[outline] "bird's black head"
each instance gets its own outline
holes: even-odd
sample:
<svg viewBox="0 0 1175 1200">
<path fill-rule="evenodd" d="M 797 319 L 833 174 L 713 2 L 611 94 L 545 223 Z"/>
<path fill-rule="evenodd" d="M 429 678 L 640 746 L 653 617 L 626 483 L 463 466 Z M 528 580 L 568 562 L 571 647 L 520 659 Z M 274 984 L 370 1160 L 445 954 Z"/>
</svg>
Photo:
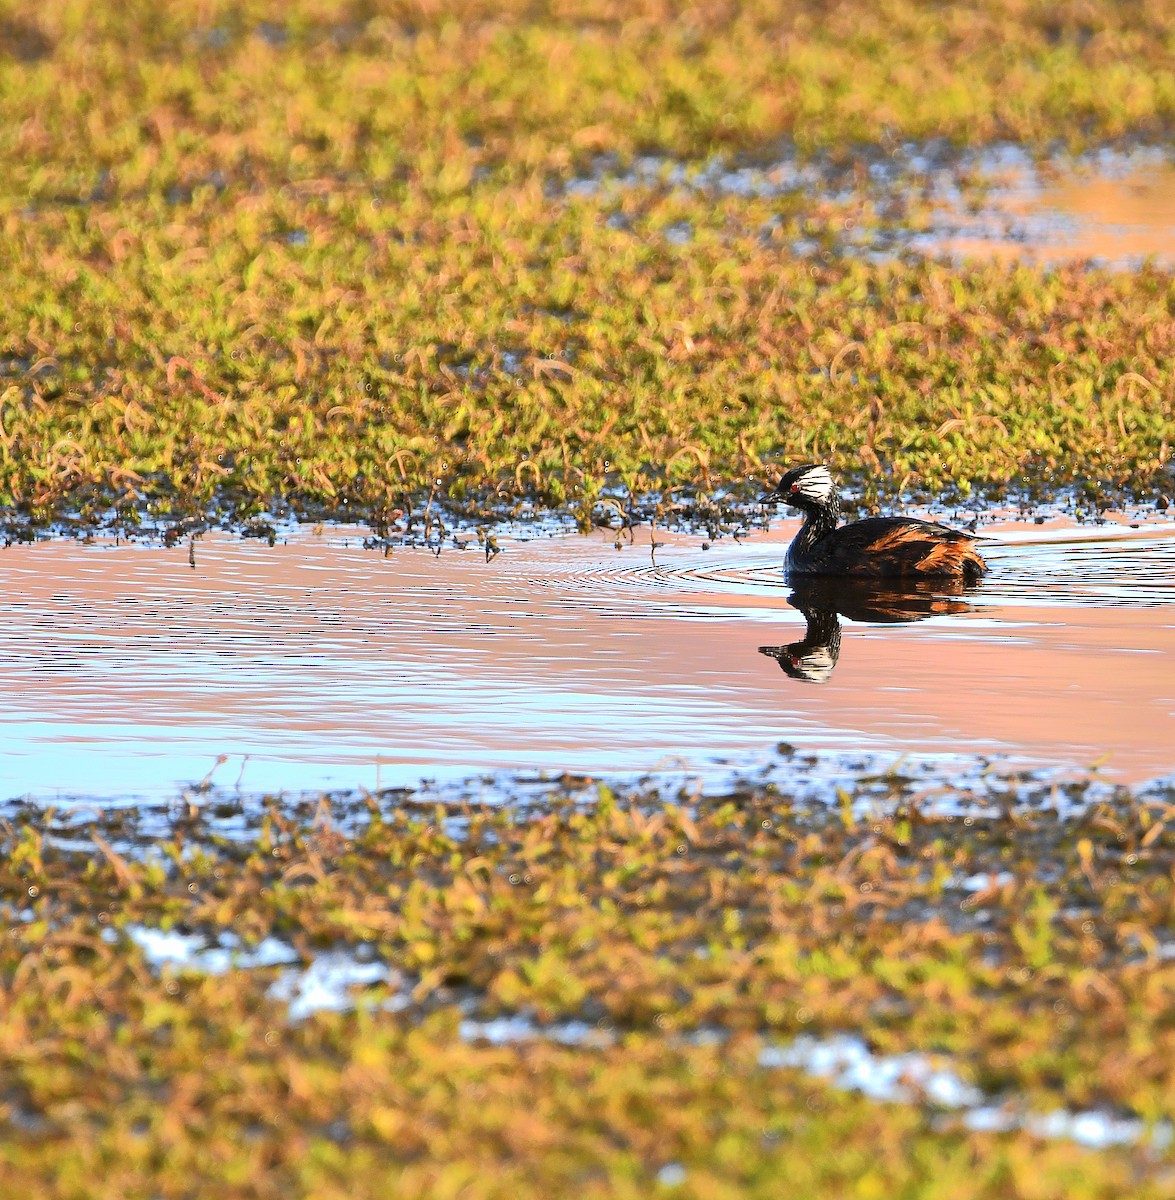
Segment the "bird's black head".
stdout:
<svg viewBox="0 0 1175 1200">
<path fill-rule="evenodd" d="M 839 499 L 835 482 L 827 468 L 821 464 L 809 464 L 792 469 L 785 474 L 767 498 L 768 502 L 782 501 L 799 508 L 816 508 L 839 507 Z"/>
</svg>

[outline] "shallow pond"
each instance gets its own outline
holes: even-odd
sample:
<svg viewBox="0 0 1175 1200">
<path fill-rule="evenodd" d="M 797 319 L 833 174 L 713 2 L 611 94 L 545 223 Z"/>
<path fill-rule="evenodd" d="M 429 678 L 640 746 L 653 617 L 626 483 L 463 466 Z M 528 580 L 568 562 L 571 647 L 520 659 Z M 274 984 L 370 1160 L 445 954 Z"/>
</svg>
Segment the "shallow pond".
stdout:
<svg viewBox="0 0 1175 1200">
<path fill-rule="evenodd" d="M 109 800 L 166 796 L 205 777 L 249 791 L 407 785 L 501 771 L 580 771 L 598 775 L 689 771 L 714 781 L 781 762 L 777 746 L 891 762 L 899 756 L 1005 756 L 1015 764 L 1085 768 L 1098 761 L 1113 778 L 1142 781 L 1175 769 L 1175 521 L 1157 513 L 1137 526 L 1009 521 L 985 526 L 989 579 L 964 597 L 850 598 L 838 616 L 818 597 L 794 608 L 780 565 L 796 522 L 784 521 L 746 541 L 724 540 L 704 549 L 701 538 L 660 533 L 654 554 L 646 526 L 617 551 L 615 534 L 500 540 L 503 552 L 489 562 L 478 548 L 367 550 L 358 528 L 296 529 L 276 546 L 214 534 L 174 550 L 135 544 L 51 542 L 7 548 L 0 628 L 0 795 Z"/>
</svg>

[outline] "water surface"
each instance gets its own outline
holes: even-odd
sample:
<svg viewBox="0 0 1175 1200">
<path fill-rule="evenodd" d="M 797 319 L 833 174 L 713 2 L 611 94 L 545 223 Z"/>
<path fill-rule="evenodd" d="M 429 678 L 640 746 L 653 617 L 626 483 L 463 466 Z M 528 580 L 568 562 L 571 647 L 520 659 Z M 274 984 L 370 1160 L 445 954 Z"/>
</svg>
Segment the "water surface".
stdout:
<svg viewBox="0 0 1175 1200">
<path fill-rule="evenodd" d="M 510 541 L 490 563 L 477 549 L 364 550 L 360 530 L 298 531 L 277 546 L 214 534 L 187 548 L 53 542 L 7 548 L 0 631 L 0 796 L 123 798 L 164 796 L 213 772 L 215 782 L 248 790 L 386 786 L 520 769 L 624 774 L 683 769 L 715 779 L 777 759 L 776 745 L 863 756 L 998 754 L 1020 763 L 1084 768 L 1095 762 L 1124 781 L 1152 778 L 1175 769 L 1175 522 L 1159 516 L 1137 528 L 1010 523 L 991 529 L 991 575 L 978 590 L 923 619 L 899 624 L 841 620 L 841 648 L 821 687 L 791 677 L 759 649 L 803 641 L 808 626 L 779 570 L 794 521 L 739 543 L 665 534 L 653 555 L 647 527 L 617 551 L 615 533 Z"/>
</svg>

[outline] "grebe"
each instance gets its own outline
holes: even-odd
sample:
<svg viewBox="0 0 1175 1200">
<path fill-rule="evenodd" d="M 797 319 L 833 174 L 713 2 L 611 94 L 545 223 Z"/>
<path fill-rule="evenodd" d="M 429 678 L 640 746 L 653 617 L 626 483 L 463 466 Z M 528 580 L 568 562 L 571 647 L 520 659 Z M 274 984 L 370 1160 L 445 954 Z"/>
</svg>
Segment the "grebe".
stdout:
<svg viewBox="0 0 1175 1200">
<path fill-rule="evenodd" d="M 787 472 L 767 498 L 768 502 L 783 501 L 803 511 L 806 519 L 787 552 L 786 563 L 789 574 L 868 577 L 904 577 L 914 579 L 949 579 L 971 584 L 986 572 L 986 564 L 974 547 L 972 536 L 936 523 L 905 517 L 871 517 L 837 528 L 840 512 L 840 501 L 835 482 L 825 466 L 812 463 Z"/>
</svg>

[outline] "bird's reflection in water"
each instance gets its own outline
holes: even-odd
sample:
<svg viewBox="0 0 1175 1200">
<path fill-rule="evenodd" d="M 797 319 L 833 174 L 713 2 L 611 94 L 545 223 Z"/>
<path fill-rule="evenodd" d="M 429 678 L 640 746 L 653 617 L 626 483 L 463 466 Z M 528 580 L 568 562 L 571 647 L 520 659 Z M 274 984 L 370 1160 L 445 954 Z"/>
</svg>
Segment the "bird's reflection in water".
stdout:
<svg viewBox="0 0 1175 1200">
<path fill-rule="evenodd" d="M 759 652 L 777 660 L 785 673 L 795 679 L 818 684 L 828 680 L 839 659 L 842 633 L 839 617 L 866 623 L 907 623 L 935 616 L 967 611 L 971 606 L 963 597 L 965 588 L 962 583 L 938 580 L 932 584 L 903 581 L 896 586 L 885 586 L 877 580 L 806 579 L 797 581 L 788 602 L 805 616 L 807 627 L 804 639 L 785 645 L 760 647 Z"/>
</svg>

